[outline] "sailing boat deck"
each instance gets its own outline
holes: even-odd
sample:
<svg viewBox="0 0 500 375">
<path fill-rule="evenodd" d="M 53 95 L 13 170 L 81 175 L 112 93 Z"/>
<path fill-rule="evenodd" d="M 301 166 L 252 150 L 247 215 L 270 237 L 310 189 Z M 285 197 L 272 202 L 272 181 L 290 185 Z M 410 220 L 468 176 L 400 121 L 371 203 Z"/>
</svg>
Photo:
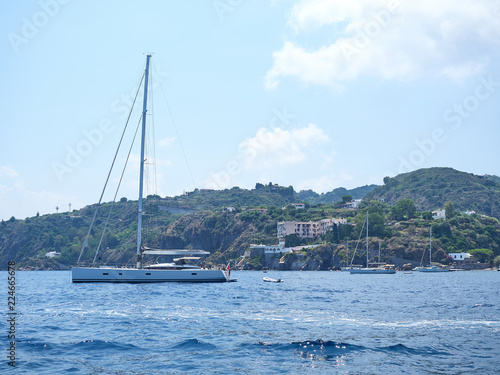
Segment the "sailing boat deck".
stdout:
<svg viewBox="0 0 500 375">
<path fill-rule="evenodd" d="M 162 270 L 148 269 L 126 268 L 89 268 L 77 267 L 72 269 L 72 282 L 77 283 L 102 282 L 115 283 L 147 283 L 170 282 L 223 282 L 232 281 L 223 270 L 196 269 L 182 270 Z"/>
</svg>

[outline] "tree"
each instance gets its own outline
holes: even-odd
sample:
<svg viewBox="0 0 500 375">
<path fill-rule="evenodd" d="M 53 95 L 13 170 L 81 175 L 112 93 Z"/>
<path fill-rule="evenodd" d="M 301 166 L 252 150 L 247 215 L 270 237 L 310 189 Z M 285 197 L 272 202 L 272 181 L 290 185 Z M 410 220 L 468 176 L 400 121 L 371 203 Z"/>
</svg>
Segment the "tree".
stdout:
<svg viewBox="0 0 500 375">
<path fill-rule="evenodd" d="M 423 212 L 422 213 L 422 218 L 425 220 L 433 220 L 432 213 L 431 211 L 425 211 Z"/>
<path fill-rule="evenodd" d="M 433 236 L 440 237 L 451 237 L 452 233 L 450 224 L 448 222 L 439 220 L 432 223 L 432 230 Z"/>
<path fill-rule="evenodd" d="M 263 187 L 265 186 L 261 183 L 256 183 L 255 189 L 257 190 L 265 188 Z"/>
<path fill-rule="evenodd" d="M 379 237 L 383 236 L 385 228 L 384 226 L 385 218 L 384 212 L 379 208 L 381 207 L 373 206 L 365 209 L 357 215 L 354 219 L 355 225 L 356 223 L 355 235 L 358 236 L 361 230 L 366 223 L 366 212 L 368 209 L 369 215 L 369 236 L 377 236 Z M 366 227 L 364 227 L 363 232 L 366 233 Z"/>
<path fill-rule="evenodd" d="M 352 201 L 352 199 L 353 199 L 351 195 L 343 195 L 342 198 L 342 203 L 345 204 Z"/>
<path fill-rule="evenodd" d="M 477 258 L 480 263 L 487 263 L 493 260 L 493 258 L 494 254 L 492 250 L 488 249 L 473 249 L 469 251 L 470 254 L 476 258 Z"/>
<path fill-rule="evenodd" d="M 449 201 L 444 204 L 444 208 L 446 216 L 447 219 L 451 218 L 454 216 L 455 212 L 453 203 L 450 201 Z"/>
<path fill-rule="evenodd" d="M 127 198 L 126 197 L 122 197 L 120 200 L 121 203 L 123 203 L 127 202 Z"/>
<path fill-rule="evenodd" d="M 297 234 L 290 234 L 292 235 L 287 235 L 285 238 L 285 246 L 288 247 L 292 247 L 301 245 L 301 241 Z"/>
<path fill-rule="evenodd" d="M 500 255 L 495 257 L 493 262 L 494 262 L 495 267 L 500 268 Z"/>
<path fill-rule="evenodd" d="M 413 200 L 409 199 L 400 199 L 391 209 L 391 216 L 396 220 L 406 220 L 410 219 L 414 217 L 416 212 L 416 208 Z"/>
<path fill-rule="evenodd" d="M 386 185 L 389 183 L 390 179 L 391 178 L 387 176 L 383 178 L 383 182 L 385 186 Z"/>
</svg>

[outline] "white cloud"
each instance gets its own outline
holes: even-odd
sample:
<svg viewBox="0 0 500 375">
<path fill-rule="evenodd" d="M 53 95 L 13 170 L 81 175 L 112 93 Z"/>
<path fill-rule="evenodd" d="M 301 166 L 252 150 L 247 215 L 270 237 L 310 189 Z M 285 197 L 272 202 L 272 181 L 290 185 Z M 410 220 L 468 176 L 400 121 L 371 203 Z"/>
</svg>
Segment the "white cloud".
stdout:
<svg viewBox="0 0 500 375">
<path fill-rule="evenodd" d="M 286 130 L 279 128 L 269 129 L 263 128 L 259 129 L 254 137 L 245 139 L 239 146 L 241 152 L 242 164 L 245 169 L 251 169 L 256 168 L 261 169 L 267 167 L 275 168 L 285 165 L 292 165 L 304 161 L 308 152 L 313 151 L 316 146 L 329 141 L 328 136 L 315 124 L 310 124 L 306 127 L 290 130 Z"/>
<path fill-rule="evenodd" d="M 16 171 L 8 167 L 4 166 L 0 166 L 0 179 L 10 180 L 13 179 L 17 178 L 19 175 Z"/>
<path fill-rule="evenodd" d="M 159 146 L 164 147 L 168 147 L 174 143 L 175 139 L 174 137 L 167 137 L 162 139 L 158 142 Z"/>
<path fill-rule="evenodd" d="M 254 136 L 246 139 L 240 143 L 238 155 L 232 160 L 228 161 L 223 169 L 211 174 L 203 183 L 204 188 L 219 189 L 228 188 L 234 186 L 254 186 L 255 182 L 262 181 L 274 181 L 289 184 L 314 172 L 316 166 L 331 162 L 332 153 L 330 140 L 327 134 L 315 124 L 289 130 L 280 128 L 260 128 Z M 328 149 L 323 150 L 324 146 Z"/>
<path fill-rule="evenodd" d="M 484 71 L 490 62 L 492 53 L 500 44 L 500 0 L 463 0 L 459 2 L 448 0 L 437 0 L 430 2 L 363 0 L 302 0 L 292 8 L 288 24 L 295 32 L 284 44 L 281 49 L 273 53 L 274 62 L 266 77 L 266 87 L 271 89 L 276 87 L 282 77 L 294 77 L 305 83 L 341 87 L 343 83 L 361 76 L 373 76 L 385 79 L 410 80 L 423 75 L 445 76 L 460 81 Z M 321 32 L 322 39 L 330 33 L 330 41 L 314 48 L 314 31 Z M 297 34 L 305 34 L 308 48 L 291 39 Z"/>
<path fill-rule="evenodd" d="M 344 172 L 340 172 L 339 174 L 332 174 L 321 176 L 314 178 L 303 180 L 298 183 L 293 187 L 297 191 L 306 190 L 310 189 L 318 193 L 324 193 L 329 192 L 336 188 L 341 187 L 345 187 L 349 188 L 353 181 L 353 176 Z"/>
</svg>

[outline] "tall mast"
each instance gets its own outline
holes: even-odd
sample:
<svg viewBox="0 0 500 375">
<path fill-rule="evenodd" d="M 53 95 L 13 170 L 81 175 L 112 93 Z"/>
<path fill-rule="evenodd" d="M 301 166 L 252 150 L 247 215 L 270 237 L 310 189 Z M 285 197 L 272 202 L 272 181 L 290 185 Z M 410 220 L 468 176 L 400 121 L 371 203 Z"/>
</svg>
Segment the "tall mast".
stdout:
<svg viewBox="0 0 500 375">
<path fill-rule="evenodd" d="M 349 266 L 349 238 L 347 238 L 347 257 L 346 266 Z"/>
<path fill-rule="evenodd" d="M 138 217 L 137 240 L 137 269 L 141 268 L 141 239 L 142 217 L 143 184 L 144 164 L 145 160 L 144 159 L 145 137 L 146 123 L 147 101 L 148 80 L 149 74 L 149 63 L 151 55 L 147 55 L 146 67 L 145 71 L 144 96 L 143 102 L 142 125 L 141 147 L 140 170 L 139 190 L 138 211 Z"/>
<path fill-rule="evenodd" d="M 430 227 L 430 254 L 429 267 L 432 267 L 432 227 Z"/>
<path fill-rule="evenodd" d="M 366 266 L 368 269 L 369 265 L 369 254 L 368 237 L 368 209 L 367 211 L 366 228 L 366 244 L 367 260 L 367 264 Z"/>
</svg>

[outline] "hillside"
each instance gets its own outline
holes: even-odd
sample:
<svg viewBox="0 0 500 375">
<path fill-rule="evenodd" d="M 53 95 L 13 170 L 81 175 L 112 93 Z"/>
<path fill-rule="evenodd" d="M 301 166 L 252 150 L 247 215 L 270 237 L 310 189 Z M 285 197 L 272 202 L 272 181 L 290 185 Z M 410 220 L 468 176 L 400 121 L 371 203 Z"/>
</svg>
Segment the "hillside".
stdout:
<svg viewBox="0 0 500 375">
<path fill-rule="evenodd" d="M 185 248 L 204 249 L 212 254 L 206 261 L 217 264 L 239 260 L 251 243 L 276 244 L 276 223 L 280 221 L 314 221 L 334 217 L 344 217 L 351 225 L 343 225 L 316 242 L 331 244 L 323 248 L 334 254 L 311 253 L 313 257 L 305 263 L 314 269 L 335 266 L 345 257 L 344 244 L 347 238 L 356 239 L 365 219 L 366 209 L 370 211 L 370 237 L 374 244 L 380 237 L 384 254 L 416 261 L 420 259 L 427 244 L 429 226 L 433 228 L 436 260 L 441 260 L 445 253 L 467 251 L 474 249 L 486 249 L 496 256 L 500 255 L 500 225 L 497 219 L 492 217 L 500 214 L 500 185 L 490 177 L 481 177 L 447 168 L 430 168 L 401 175 L 385 180 L 385 185 L 378 187 L 368 186 L 351 190 L 340 188 L 321 195 L 308 190 L 295 195 L 292 187 L 257 184 L 255 189 L 198 190 L 175 197 L 148 196 L 144 204 L 143 229 L 144 246 L 160 248 Z M 12 219 L 0 222 L 0 268 L 5 270 L 7 261 L 14 260 L 19 267 L 38 269 L 57 269 L 62 266 L 75 266 L 94 213 L 94 207 L 89 206 L 72 212 L 38 216 L 21 220 Z M 85 251 L 82 260 L 87 264 L 92 262 L 98 244 L 101 240 L 101 231 L 109 215 L 109 221 L 97 259 L 100 264 L 133 265 L 136 243 L 137 202 L 122 198 L 120 202 L 103 204 L 99 209 L 94 227 L 90 233 L 89 251 Z M 373 189 L 358 210 L 339 209 L 334 203 L 310 203 L 313 199 L 337 201 L 344 195 L 360 196 L 368 189 Z M 441 208 L 448 200 L 453 202 L 456 214 L 443 221 L 435 221 L 420 212 Z M 315 242 L 291 236 L 287 238 L 287 245 L 293 246 Z M 299 195 L 307 202 L 304 209 L 296 209 L 288 203 L 299 202 Z M 55 258 L 47 258 L 45 254 L 53 250 L 61 254 Z M 476 211 L 479 215 L 465 215 L 460 212 L 467 209 Z M 403 198 L 412 199 L 400 207 L 403 211 L 396 209 Z M 259 260 L 253 259 L 251 267 L 259 267 Z M 236 208 L 230 212 L 222 212 L 228 206 Z M 263 207 L 265 211 L 251 210 L 255 207 Z"/>
<path fill-rule="evenodd" d="M 312 205 L 315 205 L 321 203 L 325 204 L 332 203 L 336 203 L 342 200 L 342 196 L 347 195 L 351 195 L 353 199 L 360 199 L 364 198 L 367 194 L 377 187 L 377 185 L 367 185 L 349 190 L 342 187 L 334 189 L 330 192 L 324 193 L 319 194 L 311 190 L 304 190 L 300 191 L 297 195 L 298 200 L 302 201 L 307 202 Z"/>
<path fill-rule="evenodd" d="M 234 240 L 248 229 L 237 222 L 234 230 L 237 235 L 229 236 L 210 229 L 210 220 L 206 221 L 209 229 L 202 229 L 206 219 L 226 206 L 234 206 L 240 211 L 239 207 L 280 207 L 296 201 L 292 187 L 281 187 L 271 184 L 252 190 L 235 188 L 218 191 L 214 190 L 196 190 L 181 196 L 161 198 L 157 196 L 150 196 L 144 201 L 143 235 L 146 246 L 187 247 L 205 248 L 212 252 L 216 251 L 222 246 L 223 250 L 230 249 Z M 46 268 L 57 269 L 59 263 L 68 266 L 75 265 L 81 250 L 94 213 L 94 206 L 88 206 L 82 209 L 71 212 L 39 216 L 20 220 L 14 218 L 0 223 L 0 268 L 5 270 L 7 261 L 14 260 L 21 267 Z M 103 237 L 98 259 L 103 263 L 109 264 L 132 265 L 134 261 L 137 221 L 137 201 L 128 201 L 124 197 L 120 202 L 103 204 L 99 209 L 89 240 L 89 250 L 83 253 L 82 262 L 91 263 L 101 237 L 102 229 L 109 215 L 109 223 Z M 46 253 L 54 251 L 61 254 L 56 258 L 47 258 Z M 184 234 L 180 228 L 189 228 L 195 235 Z M 257 213 L 248 212 L 241 216 L 248 218 Z M 169 240 L 169 231 L 175 234 L 175 239 Z M 228 233 L 228 224 L 219 230 Z M 271 225 L 275 230 L 276 222 Z"/>
<path fill-rule="evenodd" d="M 443 208 L 444 204 L 449 201 L 453 203 L 456 209 L 461 211 L 470 210 L 493 217 L 500 218 L 500 184 L 495 179 L 458 171 L 451 168 L 427 168 L 399 175 L 393 178 L 384 178 L 384 185 L 376 188 L 367 194 L 366 199 L 384 200 L 387 204 L 393 204 L 404 198 L 413 200 L 418 210 L 423 211 L 430 211 Z"/>
<path fill-rule="evenodd" d="M 32 217 L 25 220 L 18 220 L 14 218 L 0 223 L 0 267 L 5 270 L 5 265 L 9 260 L 13 260 L 22 267 L 32 267 L 57 268 L 57 262 L 69 266 L 76 263 L 95 210 L 93 206 L 88 206 L 80 210 L 75 210 L 71 213 L 63 213 Z M 99 208 L 95 223 L 89 238 L 89 248 L 96 249 L 101 237 L 102 229 L 108 215 L 110 216 L 108 229 L 102 239 L 101 249 L 120 247 L 120 251 L 106 255 L 106 250 L 102 250 L 101 255 L 102 259 L 111 262 L 125 262 L 132 258 L 128 256 L 122 257 L 122 251 L 133 252 L 137 225 L 137 202 L 131 201 L 123 201 L 112 204 L 108 203 L 104 204 Z M 154 231 L 171 223 L 179 216 L 158 209 L 158 205 L 146 201 L 144 206 L 146 214 L 153 220 L 145 220 L 145 228 L 150 228 Z M 84 252 L 82 260 L 88 262 L 92 260 L 94 252 Z M 52 251 L 59 252 L 60 256 L 54 259 L 46 258 L 45 254 Z"/>
<path fill-rule="evenodd" d="M 268 185 L 257 184 L 257 188 L 249 190 L 236 187 L 230 189 L 218 190 L 196 189 L 192 192 L 185 193 L 184 195 L 165 199 L 170 207 L 176 207 L 194 210 L 218 210 L 228 206 L 235 207 L 247 207 L 251 206 L 255 207 L 264 206 L 283 206 L 295 202 L 296 198 L 293 187 L 283 187 L 269 183 Z"/>
</svg>

